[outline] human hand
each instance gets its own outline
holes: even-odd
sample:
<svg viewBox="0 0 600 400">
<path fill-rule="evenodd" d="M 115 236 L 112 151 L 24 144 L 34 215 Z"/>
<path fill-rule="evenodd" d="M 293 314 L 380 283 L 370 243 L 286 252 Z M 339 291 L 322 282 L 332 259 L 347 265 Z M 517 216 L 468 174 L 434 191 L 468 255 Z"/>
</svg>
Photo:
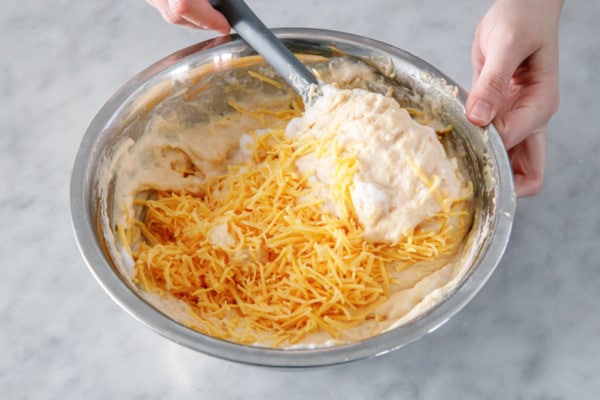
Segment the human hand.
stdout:
<svg viewBox="0 0 600 400">
<path fill-rule="evenodd" d="M 195 29 L 207 29 L 217 31 L 224 34 L 229 33 L 231 28 L 228 22 L 222 14 L 211 6 L 208 0 L 145 0 L 151 5 L 156 8 L 167 22 Z"/>
<path fill-rule="evenodd" d="M 520 197 L 535 195 L 541 191 L 545 166 L 547 124 L 559 105 L 558 68 L 558 30 L 560 13 L 564 0 L 496 0 L 477 27 L 472 48 L 473 86 L 466 104 L 467 116 L 472 123 L 483 126 L 493 122 L 499 133 L 509 154 L 514 175 L 516 194 Z"/>
</svg>

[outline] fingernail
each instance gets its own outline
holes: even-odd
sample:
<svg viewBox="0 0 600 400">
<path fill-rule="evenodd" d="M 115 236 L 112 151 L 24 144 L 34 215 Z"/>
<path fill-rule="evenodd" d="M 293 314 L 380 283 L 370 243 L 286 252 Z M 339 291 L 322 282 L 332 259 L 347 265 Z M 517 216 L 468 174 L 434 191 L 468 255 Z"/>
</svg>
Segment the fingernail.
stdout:
<svg viewBox="0 0 600 400">
<path fill-rule="evenodd" d="M 486 101 L 482 100 L 477 100 L 474 105 L 471 111 L 471 115 L 473 118 L 478 120 L 485 124 L 489 123 L 491 119 L 491 113 L 492 109 L 490 104 Z"/>
</svg>

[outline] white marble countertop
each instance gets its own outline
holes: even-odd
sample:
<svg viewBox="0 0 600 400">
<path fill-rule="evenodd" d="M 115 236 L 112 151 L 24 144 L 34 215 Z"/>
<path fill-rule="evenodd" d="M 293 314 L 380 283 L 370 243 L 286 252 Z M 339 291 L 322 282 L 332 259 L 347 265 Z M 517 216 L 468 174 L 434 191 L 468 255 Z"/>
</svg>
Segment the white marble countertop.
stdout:
<svg viewBox="0 0 600 400">
<path fill-rule="evenodd" d="M 511 242 L 494 276 L 469 305 L 440 329 L 407 347 L 387 355 L 339 367 L 290 372 L 233 364 L 190 351 L 153 333 L 120 309 L 94 280 L 76 246 L 69 219 L 69 180 L 75 154 L 88 124 L 110 95 L 138 71 L 172 52 L 215 35 L 167 25 L 143 0 L 64 1 L 23 0 L 4 3 L 0 11 L 0 180 L 0 397 L 4 399 L 279 399 L 400 399 L 593 399 L 600 393 L 598 370 L 600 359 L 600 133 L 597 127 L 600 53 L 600 2 L 567 2 L 563 15 L 561 37 L 562 107 L 550 124 L 546 185 L 536 198 L 519 200 Z M 476 0 L 442 1 L 355 0 L 342 2 L 249 0 L 249 4 L 271 26 L 306 26 L 353 32 L 399 46 L 432 63 L 468 89 L 471 80 L 470 49 L 474 27 L 490 2 Z"/>
</svg>

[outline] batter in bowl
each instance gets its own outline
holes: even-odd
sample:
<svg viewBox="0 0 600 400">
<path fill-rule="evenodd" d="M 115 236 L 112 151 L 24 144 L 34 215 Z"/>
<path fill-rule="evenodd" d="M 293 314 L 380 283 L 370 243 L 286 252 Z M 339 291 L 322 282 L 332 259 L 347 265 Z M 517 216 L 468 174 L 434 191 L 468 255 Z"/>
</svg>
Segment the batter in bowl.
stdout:
<svg viewBox="0 0 600 400">
<path fill-rule="evenodd" d="M 404 108 L 384 84 L 374 87 L 377 77 L 371 66 L 348 59 L 333 59 L 314 67 L 326 84 L 320 97 L 305 110 L 297 96 L 266 69 L 252 68 L 222 81 L 218 92 L 226 106 L 205 112 L 205 105 L 191 101 L 156 113 L 139 139 L 123 142 L 106 175 L 116 176 L 111 225 L 115 240 L 109 241 L 112 252 L 149 301 L 179 321 L 205 334 L 241 343 L 273 347 L 319 347 L 364 339 L 406 322 L 430 308 L 455 286 L 467 268 L 460 258 L 473 219 L 472 185 L 447 138 L 449 130 L 431 117 L 431 111 Z"/>
</svg>

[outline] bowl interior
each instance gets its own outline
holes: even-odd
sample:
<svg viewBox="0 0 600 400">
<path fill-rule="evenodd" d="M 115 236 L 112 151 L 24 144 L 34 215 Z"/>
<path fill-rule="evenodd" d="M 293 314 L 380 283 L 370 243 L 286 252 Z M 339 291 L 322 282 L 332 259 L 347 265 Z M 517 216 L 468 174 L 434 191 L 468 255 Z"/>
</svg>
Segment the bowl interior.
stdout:
<svg viewBox="0 0 600 400">
<path fill-rule="evenodd" d="M 112 194 L 116 177 L 105 171 L 115 158 L 120 143 L 126 138 L 136 139 L 142 134 L 149 119 L 153 114 L 175 110 L 185 113 L 189 102 L 201 102 L 207 113 L 223 112 L 226 84 L 216 84 L 212 92 L 202 90 L 208 80 L 224 82 L 241 67 L 265 64 L 239 37 L 231 36 L 210 40 L 180 51 L 158 62 L 136 76 L 118 91 L 106 104 L 92 122 L 83 139 L 74 167 L 71 185 L 71 209 L 73 225 L 77 240 L 89 268 L 111 297 L 133 316 L 164 336 L 186 346 L 220 358 L 251 364 L 284 367 L 300 367 L 336 364 L 385 353 L 398 348 L 437 328 L 463 307 L 485 283 L 501 258 L 509 237 L 515 204 L 514 188 L 509 163 L 501 141 L 493 128 L 483 130 L 470 124 L 465 116 L 466 92 L 448 77 L 424 61 L 404 51 L 376 41 L 343 33 L 304 29 L 279 29 L 274 32 L 306 63 L 342 56 L 360 59 L 380 71 L 382 79 L 396 87 L 395 96 L 403 106 L 417 105 L 425 99 L 434 107 L 441 122 L 452 125 L 466 165 L 475 185 L 474 189 L 478 207 L 469 253 L 470 268 L 453 291 L 434 307 L 408 323 L 372 338 L 352 344 L 314 349 L 275 349 L 241 345 L 213 338 L 194 331 L 175 321 L 141 295 L 111 249 L 112 231 L 104 228 L 111 225 Z M 203 118 L 202 113 L 190 112 L 188 118 L 190 123 Z"/>
</svg>

